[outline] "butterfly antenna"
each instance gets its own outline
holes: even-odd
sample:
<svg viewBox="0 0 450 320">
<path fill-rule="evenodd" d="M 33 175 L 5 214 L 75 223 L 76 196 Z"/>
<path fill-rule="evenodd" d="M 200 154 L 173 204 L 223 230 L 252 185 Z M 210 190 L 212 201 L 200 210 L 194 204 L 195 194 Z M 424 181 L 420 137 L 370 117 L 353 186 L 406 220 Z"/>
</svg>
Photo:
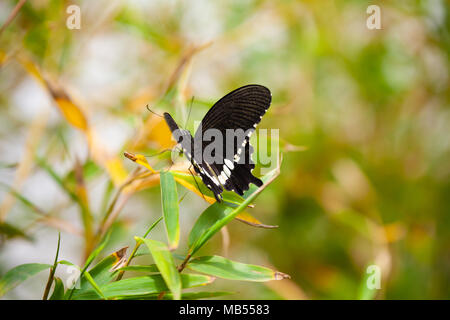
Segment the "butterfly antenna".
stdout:
<svg viewBox="0 0 450 320">
<path fill-rule="evenodd" d="M 146 106 L 147 110 L 156 115 L 157 116 L 162 117 L 162 118 L 164 117 L 151 110 L 148 104 Z"/>
<path fill-rule="evenodd" d="M 194 96 L 192 96 L 189 109 L 188 113 L 184 127 L 185 129 L 187 126 L 188 122 L 191 112 L 194 99 Z"/>
<path fill-rule="evenodd" d="M 146 155 L 145 157 L 149 158 L 152 157 L 157 156 L 166 152 L 174 150 L 170 148 L 166 149 L 165 149 L 159 152 L 152 155 Z"/>
<path fill-rule="evenodd" d="M 194 180 L 196 184 L 198 191 L 201 193 L 204 200 L 207 201 L 205 197 L 198 184 L 197 180 L 196 180 L 194 175 L 191 170 L 192 165 L 192 163 L 188 169 Z"/>
</svg>

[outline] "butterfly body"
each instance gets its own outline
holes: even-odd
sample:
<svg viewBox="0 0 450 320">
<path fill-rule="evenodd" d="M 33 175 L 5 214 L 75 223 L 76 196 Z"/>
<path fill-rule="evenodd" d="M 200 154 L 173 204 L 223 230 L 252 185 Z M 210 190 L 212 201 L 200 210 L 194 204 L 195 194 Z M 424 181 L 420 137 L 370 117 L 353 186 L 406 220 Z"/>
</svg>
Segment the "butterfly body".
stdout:
<svg viewBox="0 0 450 320">
<path fill-rule="evenodd" d="M 221 202 L 223 189 L 233 191 L 241 195 L 248 189 L 250 183 L 260 186 L 264 183 L 250 172 L 256 167 L 251 158 L 253 149 L 249 141 L 251 135 L 269 107 L 271 102 L 271 93 L 266 87 L 259 85 L 246 85 L 231 92 L 214 104 L 204 117 L 194 136 L 188 131 L 180 128 L 168 113 L 164 113 L 165 120 L 170 129 L 175 140 L 181 145 L 183 152 L 191 163 L 195 171 L 201 178 L 204 183 L 214 194 L 217 201 Z"/>
</svg>

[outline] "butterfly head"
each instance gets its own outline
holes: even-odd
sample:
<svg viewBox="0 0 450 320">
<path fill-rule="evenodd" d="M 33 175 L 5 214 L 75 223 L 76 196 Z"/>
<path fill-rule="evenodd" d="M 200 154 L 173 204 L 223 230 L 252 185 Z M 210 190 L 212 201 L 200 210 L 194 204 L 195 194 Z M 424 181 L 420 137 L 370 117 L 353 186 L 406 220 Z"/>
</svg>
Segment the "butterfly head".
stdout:
<svg viewBox="0 0 450 320">
<path fill-rule="evenodd" d="M 191 136 L 190 132 L 189 131 L 184 129 L 180 129 L 176 122 L 175 121 L 169 113 L 165 112 L 163 115 L 166 122 L 168 126 L 172 133 L 173 138 L 174 138 L 177 143 L 182 143 L 183 139 L 190 140 Z"/>
</svg>

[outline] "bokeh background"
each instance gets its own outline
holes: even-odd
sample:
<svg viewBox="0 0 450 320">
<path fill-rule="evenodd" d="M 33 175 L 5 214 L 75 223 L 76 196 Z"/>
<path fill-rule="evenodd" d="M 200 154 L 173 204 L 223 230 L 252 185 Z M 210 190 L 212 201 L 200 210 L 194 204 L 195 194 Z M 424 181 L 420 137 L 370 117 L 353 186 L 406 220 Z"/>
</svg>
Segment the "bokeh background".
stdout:
<svg viewBox="0 0 450 320">
<path fill-rule="evenodd" d="M 259 127 L 279 129 L 283 160 L 280 177 L 260 195 L 250 213 L 264 224 L 280 226 L 275 229 L 256 228 L 234 220 L 201 251 L 205 254 L 225 254 L 233 260 L 269 266 L 291 275 L 291 279 L 264 283 L 231 282 L 217 279 L 213 285 L 216 289 L 238 292 L 228 298 L 245 299 L 353 299 L 363 297 L 367 266 L 374 264 L 381 268 L 381 289 L 376 291 L 375 299 L 450 299 L 450 205 L 449 14 L 447 1 L 271 1 L 246 0 L 224 1 L 136 1 L 75 1 L 37 0 L 26 2 L 12 22 L 0 34 L 0 274 L 19 264 L 32 262 L 53 263 L 59 230 L 62 240 L 60 257 L 81 265 L 90 241 L 118 185 L 137 165 L 122 156 L 123 150 L 150 155 L 173 145 L 166 127 L 144 107 L 149 104 L 154 112 L 170 111 L 180 123 L 184 123 L 194 95 L 188 127 L 201 118 L 215 101 L 234 88 L 250 83 L 263 84 L 272 90 L 273 103 Z M 133 235 L 142 235 L 148 226 L 161 215 L 159 185 L 152 182 L 127 196 L 112 226 L 114 234 L 105 254 L 134 243 Z M 186 237 L 197 216 L 208 206 L 201 198 L 179 185 L 179 195 L 186 195 L 181 203 L 181 254 L 185 252 Z M 6 299 L 41 299 L 48 274 L 44 272 L 8 293 Z M 366 8 L 373 3 L 381 7 L 381 30 L 368 30 Z M 81 6 L 81 29 L 66 28 L 67 7 L 72 4 Z M 6 22 L 18 1 L 0 1 L 0 26 Z M 149 157 L 149 162 L 157 168 L 169 166 L 166 157 Z M 164 229 L 160 224 L 151 237 L 165 240 Z M 89 218 L 72 195 L 89 206 Z M 61 267 L 56 274 L 64 279 L 68 276 Z"/>
</svg>

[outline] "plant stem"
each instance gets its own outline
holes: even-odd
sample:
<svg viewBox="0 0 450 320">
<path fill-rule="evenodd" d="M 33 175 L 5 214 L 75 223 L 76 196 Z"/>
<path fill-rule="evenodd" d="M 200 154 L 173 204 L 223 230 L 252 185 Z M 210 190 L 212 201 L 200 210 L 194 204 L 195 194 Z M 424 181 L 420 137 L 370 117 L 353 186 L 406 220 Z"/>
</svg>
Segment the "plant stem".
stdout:
<svg viewBox="0 0 450 320">
<path fill-rule="evenodd" d="M 24 4 L 25 4 L 26 0 L 22 0 L 17 3 L 13 10 L 6 21 L 5 22 L 0 29 L 0 34 L 3 32 L 14 19 L 17 15 L 20 10 Z"/>
<path fill-rule="evenodd" d="M 191 254 L 187 254 L 186 258 L 184 260 L 181 265 L 177 268 L 180 274 L 183 271 L 189 261 L 191 257 Z"/>
<path fill-rule="evenodd" d="M 45 289 L 43 297 L 43 300 L 47 300 L 50 289 L 53 282 L 54 276 L 56 270 L 59 253 L 60 247 L 60 233 L 58 233 L 58 240 L 57 249 L 53 266 L 50 270 L 49 278 L 48 279 Z"/>
</svg>

